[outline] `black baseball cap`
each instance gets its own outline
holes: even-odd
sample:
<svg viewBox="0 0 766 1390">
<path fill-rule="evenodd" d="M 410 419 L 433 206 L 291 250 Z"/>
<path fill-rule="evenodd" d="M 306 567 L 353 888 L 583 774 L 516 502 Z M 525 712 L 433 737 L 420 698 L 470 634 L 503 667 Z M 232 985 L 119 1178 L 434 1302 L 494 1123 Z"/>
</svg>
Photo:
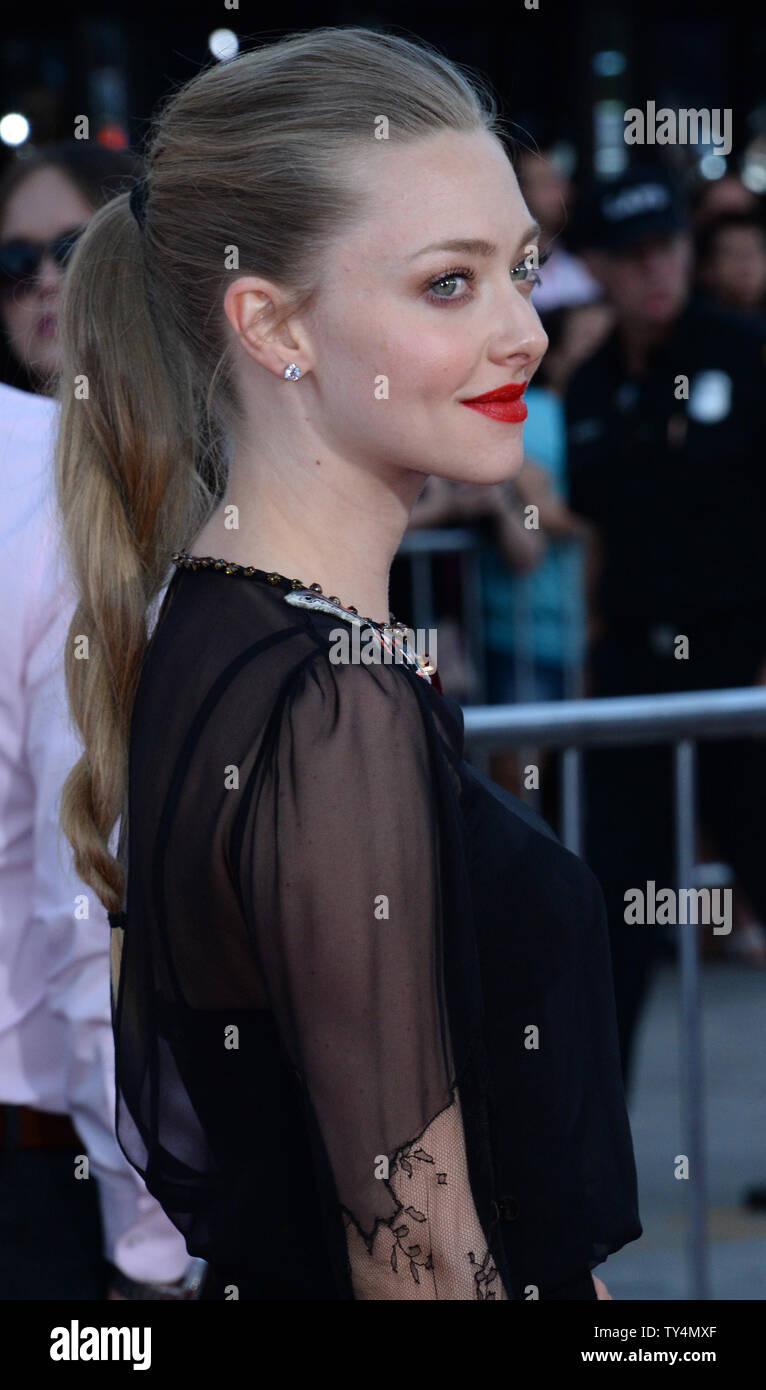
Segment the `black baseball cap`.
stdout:
<svg viewBox="0 0 766 1390">
<path fill-rule="evenodd" d="M 688 221 L 678 188 L 666 170 L 660 165 L 635 165 L 613 179 L 597 181 L 584 193 L 573 232 L 578 249 L 600 249 L 616 251 L 626 248 L 649 236 L 668 235 L 688 229 Z"/>
</svg>

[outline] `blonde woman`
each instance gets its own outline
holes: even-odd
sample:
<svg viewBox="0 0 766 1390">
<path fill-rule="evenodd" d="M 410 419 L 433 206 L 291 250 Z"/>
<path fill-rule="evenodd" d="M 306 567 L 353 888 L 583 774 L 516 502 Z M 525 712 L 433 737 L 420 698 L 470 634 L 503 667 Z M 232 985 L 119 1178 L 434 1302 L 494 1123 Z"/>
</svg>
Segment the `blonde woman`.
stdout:
<svg viewBox="0 0 766 1390">
<path fill-rule="evenodd" d="M 196 1255 L 208 1259 L 220 1296 L 254 1299 L 461 1299 L 596 1298 L 593 1268 L 640 1232 L 633 1153 L 620 1076 L 604 904 L 597 881 L 542 820 L 463 761 L 461 708 L 441 692 L 433 664 L 397 641 L 388 604 L 388 570 L 427 476 L 497 485 L 522 465 L 523 392 L 547 345 L 532 304 L 535 238 L 485 85 L 424 44 L 354 26 L 299 33 L 202 72 L 171 98 L 155 122 L 144 181 L 95 215 L 79 242 L 65 285 L 58 492 L 79 600 L 66 653 L 69 698 L 86 750 L 65 784 L 61 816 L 79 874 L 111 912 L 119 1142 Z"/>
</svg>

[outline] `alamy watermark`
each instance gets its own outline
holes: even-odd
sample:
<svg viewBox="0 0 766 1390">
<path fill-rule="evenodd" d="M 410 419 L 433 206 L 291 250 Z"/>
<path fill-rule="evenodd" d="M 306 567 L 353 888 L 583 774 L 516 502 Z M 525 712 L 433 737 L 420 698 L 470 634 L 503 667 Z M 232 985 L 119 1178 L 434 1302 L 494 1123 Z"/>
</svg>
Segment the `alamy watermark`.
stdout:
<svg viewBox="0 0 766 1390">
<path fill-rule="evenodd" d="M 71 1319 L 69 1326 L 61 1325 L 54 1326 L 51 1331 L 50 1360 L 59 1362 L 88 1361 L 118 1361 L 131 1362 L 134 1370 L 148 1370 L 151 1366 L 151 1328 L 147 1326 L 106 1326 L 80 1325 L 79 1319 Z"/>
<path fill-rule="evenodd" d="M 329 660 L 334 664 L 403 664 L 422 660 L 426 654 L 432 667 L 437 666 L 437 638 L 436 629 L 388 629 L 384 635 L 378 628 L 354 624 L 349 627 L 337 628 L 330 632 Z"/>
<path fill-rule="evenodd" d="M 686 144 L 711 146 L 720 154 L 728 156 L 732 149 L 732 108 L 706 108 L 680 108 L 676 111 L 668 107 L 656 108 L 656 101 L 647 101 L 645 112 L 638 108 L 629 108 L 624 113 L 624 143 L 630 145 L 649 145 Z"/>
<path fill-rule="evenodd" d="M 625 891 L 624 896 L 625 903 L 624 920 L 629 925 L 645 925 L 649 924 L 672 925 L 691 923 L 709 925 L 713 923 L 713 935 L 730 934 L 733 925 L 732 888 L 656 888 L 655 880 L 648 880 L 644 888 L 632 888 Z"/>
</svg>

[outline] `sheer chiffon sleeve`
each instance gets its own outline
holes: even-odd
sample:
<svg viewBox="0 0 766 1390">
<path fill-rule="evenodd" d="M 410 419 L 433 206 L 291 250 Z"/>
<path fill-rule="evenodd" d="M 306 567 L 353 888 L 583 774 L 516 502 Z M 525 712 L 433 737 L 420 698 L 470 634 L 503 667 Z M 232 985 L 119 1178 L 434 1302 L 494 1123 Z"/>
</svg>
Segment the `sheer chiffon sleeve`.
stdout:
<svg viewBox="0 0 766 1390">
<path fill-rule="evenodd" d="M 324 651 L 294 675 L 275 726 L 267 729 L 232 822 L 229 852 L 251 943 L 286 1054 L 296 1071 L 305 1105 L 325 1156 L 345 1237 L 348 1270 L 355 1299 L 506 1299 L 474 1202 L 445 1001 L 442 921 L 443 869 L 431 752 L 412 678 L 397 666 L 333 664 Z"/>
</svg>

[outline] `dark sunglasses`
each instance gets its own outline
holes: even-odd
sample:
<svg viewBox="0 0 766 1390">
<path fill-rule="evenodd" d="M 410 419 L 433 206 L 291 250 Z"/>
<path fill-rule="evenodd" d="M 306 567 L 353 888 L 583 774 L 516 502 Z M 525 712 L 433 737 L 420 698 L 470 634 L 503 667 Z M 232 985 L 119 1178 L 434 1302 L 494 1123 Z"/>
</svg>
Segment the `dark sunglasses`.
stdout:
<svg viewBox="0 0 766 1390">
<path fill-rule="evenodd" d="M 47 242 L 36 242 L 25 239 L 13 239 L 0 244 L 0 283 L 4 289 L 31 284 L 37 276 L 43 256 L 47 253 L 52 255 L 58 266 L 64 267 L 78 238 L 84 230 L 84 226 L 68 230 Z"/>
</svg>

